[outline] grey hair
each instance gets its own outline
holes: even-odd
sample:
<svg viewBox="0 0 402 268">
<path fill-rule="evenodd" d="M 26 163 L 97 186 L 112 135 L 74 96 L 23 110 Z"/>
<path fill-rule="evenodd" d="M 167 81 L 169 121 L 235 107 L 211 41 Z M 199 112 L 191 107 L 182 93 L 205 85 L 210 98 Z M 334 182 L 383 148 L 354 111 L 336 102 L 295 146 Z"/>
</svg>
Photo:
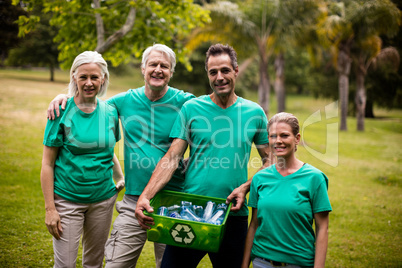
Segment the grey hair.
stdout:
<svg viewBox="0 0 402 268">
<path fill-rule="evenodd" d="M 74 78 L 76 71 L 81 65 L 89 63 L 95 63 L 100 67 L 102 78 L 103 76 L 104 81 L 101 85 L 98 95 L 100 98 L 106 94 L 109 83 L 109 75 L 107 62 L 103 58 L 101 54 L 95 51 L 85 51 L 77 56 L 74 61 L 70 70 L 70 82 L 68 88 L 68 96 L 74 96 L 78 93 L 78 88 Z"/>
<path fill-rule="evenodd" d="M 173 75 L 176 64 L 176 57 L 175 53 L 172 49 L 165 45 L 161 44 L 155 44 L 153 45 L 148 47 L 143 53 L 141 65 L 141 68 L 145 68 L 145 66 L 148 60 L 149 56 L 152 51 L 157 51 L 162 53 L 168 56 L 170 63 L 170 68 L 172 75 Z"/>
</svg>

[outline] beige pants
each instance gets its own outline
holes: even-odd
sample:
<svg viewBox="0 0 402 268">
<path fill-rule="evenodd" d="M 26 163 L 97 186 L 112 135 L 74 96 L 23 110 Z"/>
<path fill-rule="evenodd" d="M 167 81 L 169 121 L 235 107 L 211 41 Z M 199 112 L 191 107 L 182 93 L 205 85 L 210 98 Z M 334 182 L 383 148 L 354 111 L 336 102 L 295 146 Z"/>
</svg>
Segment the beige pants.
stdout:
<svg viewBox="0 0 402 268">
<path fill-rule="evenodd" d="M 117 198 L 117 194 L 106 200 L 97 203 L 87 204 L 71 202 L 63 199 L 59 196 L 55 194 L 55 202 L 56 208 L 60 216 L 63 231 L 60 240 L 53 238 L 54 259 L 55 263 L 54 268 L 62 267 L 71 268 L 76 267 L 76 263 L 80 238 L 82 237 L 83 253 L 82 264 L 84 268 L 95 267 L 103 267 L 104 247 L 105 243 L 108 237 L 112 220 L 114 204 Z"/>
<path fill-rule="evenodd" d="M 146 230 L 142 229 L 135 216 L 135 209 L 137 204 L 138 196 L 128 195 L 124 195 L 123 200 L 116 203 L 116 209 L 119 214 L 113 224 L 113 229 L 109 238 L 105 246 L 105 254 L 106 268 L 130 268 L 135 267 L 139 258 L 144 245 L 147 239 L 147 234 Z M 154 243 L 155 267 L 159 268 L 161 264 L 162 259 L 166 245 L 158 243 Z"/>
</svg>

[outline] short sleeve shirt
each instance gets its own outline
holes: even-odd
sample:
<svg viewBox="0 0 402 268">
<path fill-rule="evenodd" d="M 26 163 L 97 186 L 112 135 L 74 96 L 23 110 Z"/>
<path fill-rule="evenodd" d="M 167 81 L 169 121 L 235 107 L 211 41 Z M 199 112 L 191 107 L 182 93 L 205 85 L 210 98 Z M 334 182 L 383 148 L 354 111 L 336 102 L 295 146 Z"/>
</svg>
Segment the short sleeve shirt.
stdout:
<svg viewBox="0 0 402 268">
<path fill-rule="evenodd" d="M 269 167 L 260 171 L 253 177 L 249 197 L 249 207 L 257 208 L 258 226 L 255 235 L 252 250 L 252 258 L 258 257 L 303 266 L 313 266 L 315 253 L 315 236 L 313 228 L 314 213 L 328 211 L 332 211 L 327 192 L 328 184 L 328 179 L 324 173 L 308 164 L 304 164 L 299 170 L 294 173 L 284 177 L 278 172 L 275 165 Z"/>
<path fill-rule="evenodd" d="M 229 194 L 236 188 L 248 180 L 248 166 L 252 144 L 260 145 L 268 143 L 267 124 L 267 117 L 259 105 L 248 100 L 238 97 L 235 103 L 230 107 L 223 109 L 214 103 L 209 96 L 202 96 L 184 104 L 180 115 L 173 126 L 170 137 L 183 139 L 189 143 L 190 155 L 184 186 L 184 191 L 189 193 L 226 199 Z M 244 216 L 248 214 L 248 208 L 244 205 L 239 212 L 232 215 Z"/>
<path fill-rule="evenodd" d="M 50 147 L 60 147 L 55 163 L 54 172 L 54 192 L 68 201 L 80 203 L 93 203 L 105 200 L 111 197 L 117 192 L 113 180 L 112 175 L 114 148 L 116 142 L 120 139 L 118 115 L 116 109 L 99 99 L 97 99 L 97 105 L 95 109 L 92 113 L 86 113 L 80 110 L 76 105 L 73 98 L 70 98 L 64 111 L 60 109 L 62 115 L 54 120 L 48 120 L 45 131 L 43 144 Z"/>
<path fill-rule="evenodd" d="M 140 195 L 147 184 L 158 162 L 166 153 L 170 146 L 171 142 L 169 134 L 183 104 L 196 96 L 189 93 L 170 87 L 162 98 L 152 103 L 145 94 L 145 87 L 141 87 L 136 89 L 131 89 L 126 92 L 117 95 L 106 101 L 117 109 L 122 125 L 124 133 L 124 164 L 126 184 L 126 194 L 133 195 Z M 182 164 L 174 174 L 172 179 L 165 187 L 165 189 L 176 191 L 182 191 L 184 178 L 184 168 Z"/>
</svg>

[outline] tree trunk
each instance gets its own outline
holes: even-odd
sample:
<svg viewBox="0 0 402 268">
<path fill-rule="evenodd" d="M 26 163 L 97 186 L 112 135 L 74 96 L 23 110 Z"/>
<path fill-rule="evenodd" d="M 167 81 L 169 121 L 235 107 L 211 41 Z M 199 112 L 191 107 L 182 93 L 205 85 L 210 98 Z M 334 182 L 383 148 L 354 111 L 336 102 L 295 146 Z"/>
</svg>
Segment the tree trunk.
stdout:
<svg viewBox="0 0 402 268">
<path fill-rule="evenodd" d="M 239 72 L 238 73 L 237 80 L 241 78 L 244 74 L 248 67 L 255 59 L 254 57 L 250 57 L 245 60 L 240 64 L 239 64 L 238 68 Z"/>
<path fill-rule="evenodd" d="M 105 32 L 104 28 L 103 19 L 98 12 L 95 16 L 96 20 L 97 34 L 97 45 L 95 50 L 101 54 L 105 52 L 128 33 L 131 31 L 135 23 L 136 15 L 136 9 L 133 7 L 131 7 L 126 18 L 125 24 L 117 31 L 111 35 L 105 40 Z M 93 0 L 94 6 L 96 8 L 100 8 L 100 0 Z"/>
<path fill-rule="evenodd" d="M 276 74 L 275 83 L 275 90 L 277 98 L 277 112 L 284 112 L 285 110 L 285 85 L 284 81 L 285 77 L 284 75 L 285 65 L 285 61 L 283 53 L 279 53 L 281 54 L 278 54 L 275 60 L 275 70 Z"/>
<path fill-rule="evenodd" d="M 268 58 L 266 54 L 266 42 L 264 41 L 259 41 L 258 43 L 257 41 L 259 52 L 259 77 L 258 96 L 258 100 L 260 105 L 264 111 L 267 117 L 268 119 L 269 117 L 269 113 L 270 91 L 270 83 L 268 71 Z"/>
<path fill-rule="evenodd" d="M 375 118 L 373 107 L 373 102 L 371 100 L 367 99 L 366 104 L 365 117 L 368 118 Z"/>
<path fill-rule="evenodd" d="M 364 84 L 366 71 L 364 66 L 364 62 L 362 58 L 360 58 L 359 61 L 358 65 L 356 69 L 356 87 L 357 85 L 355 99 L 356 108 L 357 130 L 360 131 L 364 131 L 365 127 L 364 122 L 365 117 L 366 101 L 367 99 L 365 86 Z"/>
<path fill-rule="evenodd" d="M 50 67 L 50 81 L 53 82 L 54 80 L 54 78 L 55 68 L 53 64 L 51 64 Z"/>
<path fill-rule="evenodd" d="M 267 116 L 268 118 L 269 108 L 270 90 L 270 86 L 269 77 L 267 69 L 267 64 L 265 60 L 264 59 L 260 59 L 259 75 L 260 79 L 258 89 L 258 93 L 259 103 L 262 108 Z"/>
<path fill-rule="evenodd" d="M 349 46 L 345 45 L 340 47 L 338 57 L 337 68 L 339 75 L 338 81 L 339 93 L 339 97 L 341 105 L 341 117 L 340 130 L 347 131 L 347 122 L 348 106 L 349 84 L 349 77 L 351 65 L 350 52 Z"/>
<path fill-rule="evenodd" d="M 104 43 L 105 33 L 103 20 L 100 13 L 96 13 L 95 15 L 96 21 L 97 39 L 97 47 L 101 47 Z M 94 7 L 95 9 L 99 9 L 101 8 L 100 1 L 101 0 L 93 0 Z"/>
</svg>

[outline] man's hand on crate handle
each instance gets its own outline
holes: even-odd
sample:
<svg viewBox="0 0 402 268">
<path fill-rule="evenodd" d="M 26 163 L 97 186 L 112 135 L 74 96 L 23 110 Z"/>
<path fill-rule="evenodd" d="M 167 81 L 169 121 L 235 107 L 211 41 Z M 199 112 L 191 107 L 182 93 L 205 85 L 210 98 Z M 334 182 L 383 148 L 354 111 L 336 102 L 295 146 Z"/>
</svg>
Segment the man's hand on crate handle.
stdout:
<svg viewBox="0 0 402 268">
<path fill-rule="evenodd" d="M 252 178 L 250 178 L 244 183 L 238 187 L 233 190 L 231 194 L 227 197 L 226 204 L 233 202 L 233 204 L 230 211 L 236 212 L 240 210 L 243 205 L 245 201 L 245 198 L 250 189 Z M 262 160 L 263 164 L 258 170 L 257 172 L 271 165 L 276 162 L 275 158 L 273 156 L 270 152 L 270 148 L 269 148 L 268 144 L 258 145 L 257 148 L 258 152 Z"/>
<path fill-rule="evenodd" d="M 150 201 L 147 199 L 142 195 L 141 195 L 138 200 L 137 205 L 135 211 L 135 215 L 139 223 L 143 229 L 148 229 L 152 228 L 149 226 L 154 225 L 154 221 L 152 217 L 147 216 L 142 212 L 146 211 L 150 213 L 154 212 L 153 208 L 150 205 Z"/>
<path fill-rule="evenodd" d="M 232 206 L 230 210 L 231 211 L 236 212 L 240 210 L 243 205 L 245 201 L 245 197 L 250 188 L 250 183 L 248 182 L 246 182 L 233 190 L 231 194 L 227 197 L 226 204 L 230 205 L 228 204 L 231 202 L 232 202 Z M 249 180 L 250 182 L 252 181 L 250 180 Z"/>
<path fill-rule="evenodd" d="M 150 204 L 150 200 L 169 182 L 177 168 L 181 159 L 182 159 L 183 155 L 186 150 L 188 145 L 187 141 L 177 138 L 173 140 L 173 141 L 167 153 L 162 158 L 158 163 L 147 185 L 144 189 L 138 200 L 136 209 L 135 210 L 135 215 L 143 229 L 150 229 L 150 225 L 154 224 L 153 218 L 147 216 L 142 212 L 146 211 L 151 213 L 154 211 Z"/>
</svg>

